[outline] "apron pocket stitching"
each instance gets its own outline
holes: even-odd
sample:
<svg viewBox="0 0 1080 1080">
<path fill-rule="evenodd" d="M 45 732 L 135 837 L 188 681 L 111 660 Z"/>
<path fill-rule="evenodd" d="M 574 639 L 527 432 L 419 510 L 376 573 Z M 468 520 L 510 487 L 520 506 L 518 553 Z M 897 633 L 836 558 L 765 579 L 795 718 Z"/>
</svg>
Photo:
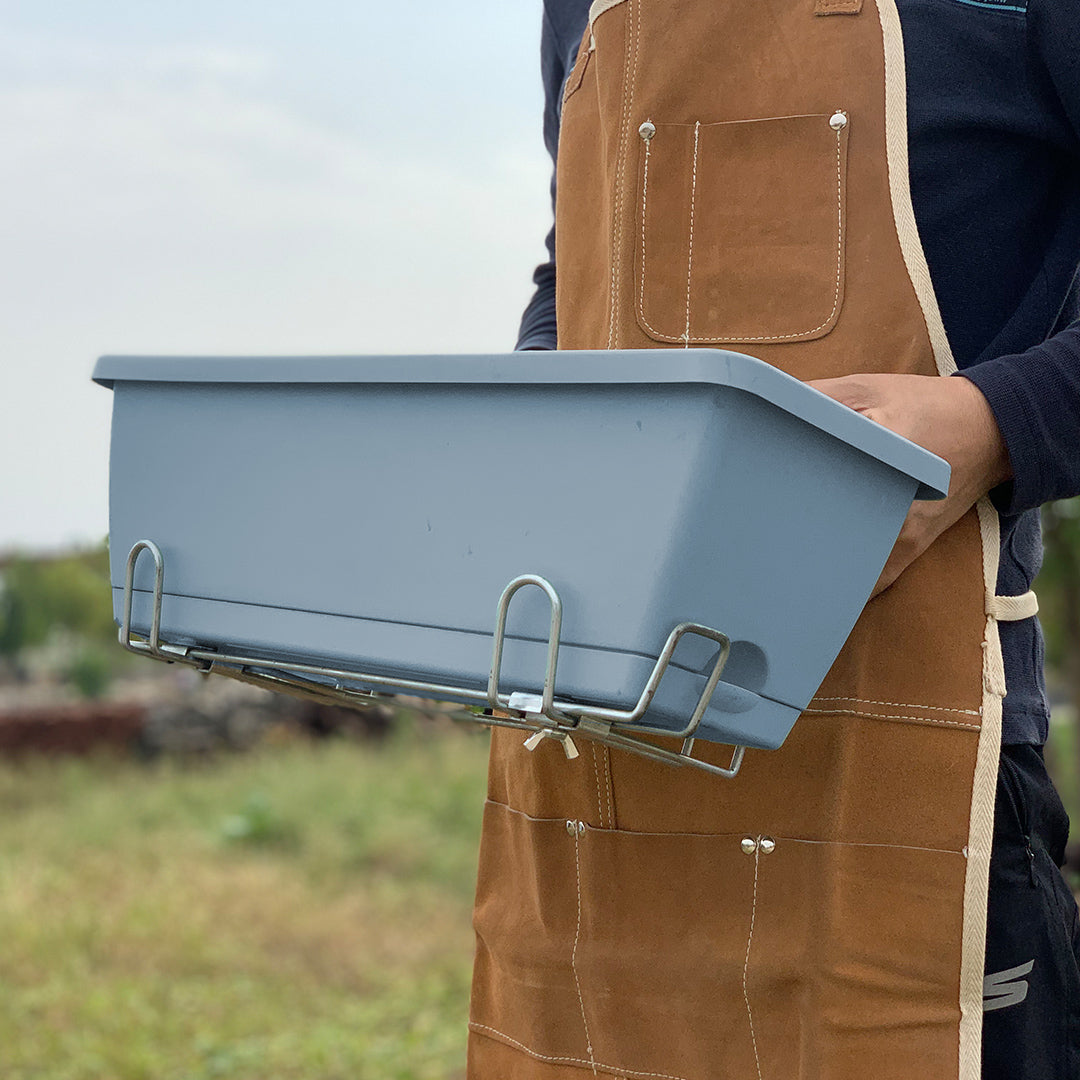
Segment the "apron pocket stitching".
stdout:
<svg viewBox="0 0 1080 1080">
<path fill-rule="evenodd" d="M 833 702 L 841 702 L 930 711 L 951 713 L 961 715 L 981 716 L 981 711 L 973 709 L 961 709 L 950 707 L 944 707 L 922 704 L 904 703 L 866 699 L 854 697 L 816 697 L 812 700 L 820 703 Z"/>
<path fill-rule="evenodd" d="M 485 805 L 499 808 L 513 814 L 523 817 L 532 822 L 540 824 L 558 824 L 564 828 L 566 819 L 565 816 L 551 817 L 537 817 L 517 808 L 489 797 L 485 799 Z"/>
<path fill-rule="evenodd" d="M 603 753 L 608 812 L 608 826 L 614 830 L 617 826 L 614 809 L 610 760 L 610 751 L 605 747 Z"/>
<path fill-rule="evenodd" d="M 860 710 L 829 708 L 808 708 L 803 711 L 808 714 L 853 716 L 864 719 L 935 725 L 964 729 L 976 732 L 982 730 L 982 724 L 913 715 L 883 714 Z"/>
<path fill-rule="evenodd" d="M 645 143 L 645 152 L 643 170 L 641 227 L 641 272 L 639 286 L 638 313 L 642 323 L 645 327 L 654 337 L 661 338 L 666 337 L 650 324 L 645 314 L 644 301 L 644 293 L 646 277 L 647 257 L 646 234 L 648 188 L 649 169 L 651 154 L 651 140 Z"/>
<path fill-rule="evenodd" d="M 828 840 L 818 840 L 805 838 L 777 835 L 773 838 L 778 842 L 812 845 L 838 847 L 867 848 L 878 848 L 902 851 L 920 852 L 930 854 L 953 855 L 967 859 L 967 849 L 935 848 L 920 845 L 898 844 L 889 843 Z"/>
<path fill-rule="evenodd" d="M 694 239 L 694 222 L 696 198 L 700 133 L 701 124 L 699 120 L 695 125 L 691 194 L 689 216 L 689 230 L 685 319 L 684 342 L 688 349 L 691 339 L 690 331 L 691 325 L 691 293 Z"/>
<path fill-rule="evenodd" d="M 746 1008 L 758 1080 L 762 1080 L 760 1061 L 751 1005 L 748 990 L 748 979 L 750 958 L 756 915 L 760 858 L 760 845 L 755 850 L 753 889 L 750 925 L 743 968 L 742 983 L 743 994 Z"/>
<path fill-rule="evenodd" d="M 836 150 L 836 194 L 837 214 L 836 237 L 836 274 L 832 307 L 825 319 L 813 328 L 785 334 L 759 335 L 735 334 L 731 333 L 691 336 L 689 330 L 689 317 L 683 334 L 678 335 L 666 333 L 651 325 L 645 310 L 645 286 L 647 274 L 647 253 L 646 249 L 648 186 L 652 138 L 645 139 L 642 184 L 641 217 L 640 278 L 637 301 L 637 316 L 642 326 L 657 340 L 689 345 L 722 341 L 733 342 L 781 342 L 808 338 L 827 330 L 836 319 L 842 301 L 843 287 L 843 259 L 845 223 L 843 173 L 845 140 L 849 123 L 835 132 Z M 687 280 L 689 293 L 692 257 L 694 196 L 692 192 L 690 214 L 690 234 L 691 250 L 688 254 Z M 696 189 L 698 143 L 701 125 L 700 121 L 695 123 L 694 172 L 692 188 Z M 801 117 L 771 117 L 743 123 L 760 123 L 780 119 L 801 119 Z M 689 294 L 686 314 L 689 316 Z"/>
<path fill-rule="evenodd" d="M 633 49 L 625 48 L 622 94 L 623 102 L 618 154 L 615 204 L 613 209 L 611 249 L 611 268 L 608 349 L 618 348 L 617 318 L 619 294 L 622 274 L 621 258 L 622 248 L 618 241 L 623 219 L 623 179 L 626 172 L 626 161 L 629 154 L 630 138 L 629 131 L 633 102 L 634 81 L 637 73 L 637 62 L 640 40 L 640 3 L 628 0 L 627 31 L 628 36 L 630 20 L 637 19 Z"/>
<path fill-rule="evenodd" d="M 574 844 L 577 902 L 577 920 L 575 930 L 575 935 L 571 957 L 571 967 L 580 1007 L 586 1042 L 586 1051 L 589 1056 L 589 1063 L 595 1073 L 597 1069 L 590 1035 L 581 985 L 577 969 L 577 953 L 579 944 L 582 919 L 581 873 L 580 862 L 580 831 L 575 831 Z"/>
<path fill-rule="evenodd" d="M 595 779 L 599 826 L 604 827 L 604 813 L 602 800 L 599 759 L 600 755 L 600 745 L 594 742 L 590 747 L 590 755 L 592 759 L 594 775 Z"/>
<path fill-rule="evenodd" d="M 875 842 L 816 839 L 775 834 L 774 839 L 794 843 L 866 848 L 882 848 L 964 856 L 964 850 L 950 848 L 938 848 L 916 845 Z M 618 836 L 635 837 L 680 837 L 709 838 L 718 840 L 739 839 L 745 835 L 743 831 L 723 832 L 698 832 L 683 830 L 648 830 L 612 827 L 608 828 L 588 827 L 590 831 Z M 565 828 L 567 818 L 563 817 L 536 817 L 500 801 L 488 798 L 484 804 L 524 818 L 536 824 L 558 825 L 560 829 Z"/>
<path fill-rule="evenodd" d="M 526 1054 L 538 1060 L 555 1064 L 567 1064 L 593 1067 L 597 1070 L 619 1075 L 644 1078 L 648 1080 L 687 1080 L 687 1078 L 668 1074 L 630 1069 L 598 1062 L 592 1063 L 585 1059 L 565 1056 L 545 1055 L 531 1048 L 503 1032 L 475 1021 L 469 1021 L 469 1028 L 481 1034 L 487 1033 L 519 1049 Z"/>
</svg>

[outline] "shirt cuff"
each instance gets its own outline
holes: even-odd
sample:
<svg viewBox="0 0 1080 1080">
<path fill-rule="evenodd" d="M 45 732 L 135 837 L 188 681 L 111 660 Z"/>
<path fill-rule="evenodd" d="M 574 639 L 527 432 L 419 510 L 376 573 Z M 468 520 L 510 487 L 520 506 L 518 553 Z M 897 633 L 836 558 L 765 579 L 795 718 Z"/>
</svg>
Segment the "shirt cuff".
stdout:
<svg viewBox="0 0 1080 1080">
<path fill-rule="evenodd" d="M 996 421 L 1007 451 L 1013 475 L 1012 479 L 1000 485 L 989 493 L 992 504 L 1001 514 L 1014 515 L 1039 507 L 1047 498 L 1038 434 L 1042 427 L 1041 419 L 1016 370 L 1017 356 L 1007 356 L 979 363 L 956 373 L 974 383 L 987 400 Z"/>
</svg>

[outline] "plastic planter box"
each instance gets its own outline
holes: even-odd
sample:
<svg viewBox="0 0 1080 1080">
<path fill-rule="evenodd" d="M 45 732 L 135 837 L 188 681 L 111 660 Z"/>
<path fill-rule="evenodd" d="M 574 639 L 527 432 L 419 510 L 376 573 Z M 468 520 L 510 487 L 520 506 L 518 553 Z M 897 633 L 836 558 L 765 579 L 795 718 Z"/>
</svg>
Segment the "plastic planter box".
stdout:
<svg viewBox="0 0 1080 1080">
<path fill-rule="evenodd" d="M 856 622 L 914 497 L 940 497 L 949 483 L 946 463 L 758 360 L 734 353 L 697 349 L 465 356 L 208 359 L 105 357 L 93 377 L 114 391 L 111 463 L 112 584 L 119 621 L 127 550 L 141 538 L 157 542 L 167 563 L 161 636 L 174 642 L 479 689 L 487 684 L 497 600 L 509 580 L 528 572 L 553 583 L 565 606 L 556 686 L 559 699 L 618 708 L 633 706 L 672 627 L 689 620 L 728 634 L 732 651 L 697 736 L 756 747 L 778 747 L 818 686 Z M 536 693 L 543 681 L 551 612 L 541 590 L 525 589 L 510 607 L 501 686 Z M 702 637 L 682 638 L 646 719 L 659 730 L 681 727 L 703 688 L 718 646 Z M 148 559 L 138 565 L 133 626 L 146 632 L 153 573 Z"/>
</svg>

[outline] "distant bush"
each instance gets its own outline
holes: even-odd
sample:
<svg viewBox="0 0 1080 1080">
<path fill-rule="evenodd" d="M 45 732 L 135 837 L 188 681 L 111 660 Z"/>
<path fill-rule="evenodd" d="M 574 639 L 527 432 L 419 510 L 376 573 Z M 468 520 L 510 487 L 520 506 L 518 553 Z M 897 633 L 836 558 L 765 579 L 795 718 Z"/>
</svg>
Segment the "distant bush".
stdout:
<svg viewBox="0 0 1080 1080">
<path fill-rule="evenodd" d="M 1040 605 L 1040 620 L 1045 631 L 1047 664 L 1059 675 L 1076 714 L 1080 717 L 1080 497 L 1047 504 L 1042 509 L 1042 525 L 1045 544 L 1044 562 L 1036 583 Z"/>
<path fill-rule="evenodd" d="M 78 691 L 81 696 L 89 700 L 95 700 L 105 695 L 111 680 L 111 666 L 109 658 L 99 649 L 90 647 L 82 650 L 78 653 L 66 672 L 66 678 Z"/>
<path fill-rule="evenodd" d="M 107 549 L 103 546 L 92 551 L 51 558 L 14 557 L 0 571 L 0 656 L 15 657 L 23 650 L 42 645 L 58 630 L 66 631 L 86 641 L 102 645 L 115 640 Z"/>
</svg>

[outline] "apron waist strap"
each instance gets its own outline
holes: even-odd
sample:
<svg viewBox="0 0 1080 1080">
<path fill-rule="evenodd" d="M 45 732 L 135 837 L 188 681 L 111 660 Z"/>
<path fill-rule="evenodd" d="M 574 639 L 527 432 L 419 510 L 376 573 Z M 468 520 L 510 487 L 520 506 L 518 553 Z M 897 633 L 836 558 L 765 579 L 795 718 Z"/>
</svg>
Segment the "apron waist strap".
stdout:
<svg viewBox="0 0 1080 1080">
<path fill-rule="evenodd" d="M 1035 616 L 1039 610 L 1038 600 L 1035 592 L 1030 590 L 1024 594 L 1017 596 L 989 596 L 987 602 L 987 614 L 1000 622 L 1018 621 Z"/>
</svg>

